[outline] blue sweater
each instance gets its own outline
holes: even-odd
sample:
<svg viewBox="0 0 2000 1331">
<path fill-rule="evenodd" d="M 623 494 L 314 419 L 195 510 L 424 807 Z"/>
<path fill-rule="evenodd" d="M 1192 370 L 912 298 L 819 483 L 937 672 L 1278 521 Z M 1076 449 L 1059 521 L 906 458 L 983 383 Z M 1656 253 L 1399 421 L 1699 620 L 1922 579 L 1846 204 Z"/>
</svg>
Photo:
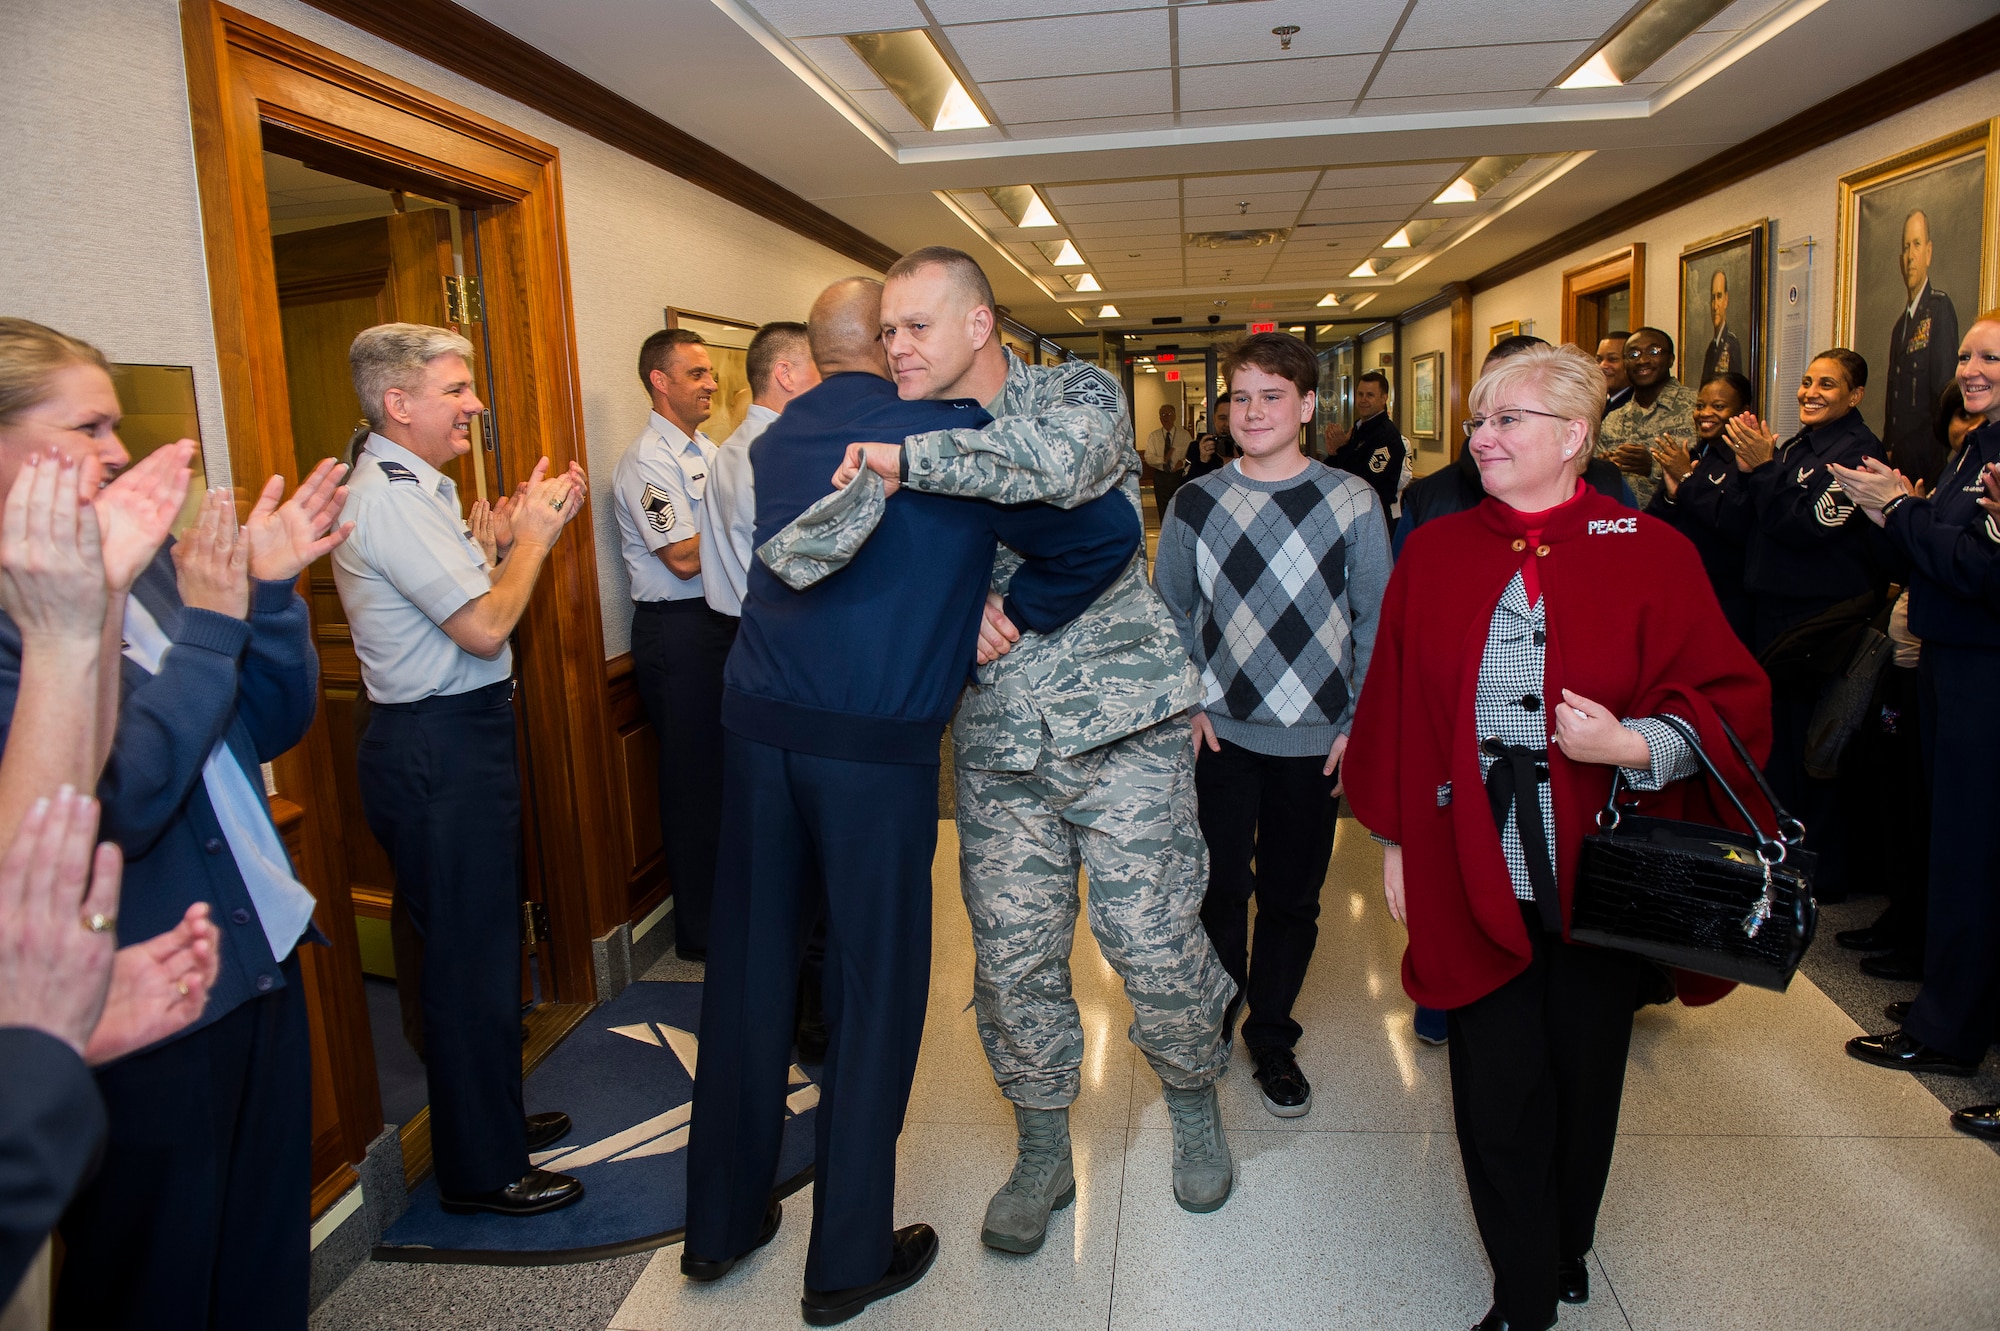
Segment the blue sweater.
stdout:
<svg viewBox="0 0 2000 1331">
<path fill-rule="evenodd" d="M 856 761 L 935 765 L 942 731 L 973 666 L 979 625 L 998 541 L 1025 556 L 1006 589 L 1006 613 L 1022 631 L 1053 633 L 1089 607 L 1128 565 L 1143 538 L 1138 513 L 1120 491 L 1067 511 L 1040 504 L 1010 506 L 919 493 L 905 488 L 889 499 L 880 525 L 845 568 L 802 592 L 790 589 L 757 559 L 752 562 L 739 633 L 725 668 L 722 724 L 740 736 L 779 748 Z M 902 401 L 891 383 L 872 374 L 840 373 L 796 400 L 750 448 L 756 499 L 754 541 L 760 546 L 829 492 L 829 479 L 852 442 L 895 440 L 932 430 L 983 427 L 992 418 L 973 402 Z"/>
</svg>

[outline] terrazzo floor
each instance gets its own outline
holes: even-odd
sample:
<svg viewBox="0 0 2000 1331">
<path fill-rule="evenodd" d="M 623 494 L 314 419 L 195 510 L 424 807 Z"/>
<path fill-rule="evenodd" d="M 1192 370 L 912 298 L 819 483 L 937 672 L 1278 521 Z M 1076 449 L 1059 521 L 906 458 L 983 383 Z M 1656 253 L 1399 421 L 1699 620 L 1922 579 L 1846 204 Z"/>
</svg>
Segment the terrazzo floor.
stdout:
<svg viewBox="0 0 2000 1331">
<path fill-rule="evenodd" d="M 1004 1329 L 1467 1328 L 1487 1310 L 1490 1282 L 1464 1190 L 1451 1122 L 1445 1051 L 1417 1044 L 1396 973 L 1403 937 L 1379 902 L 1379 851 L 1356 823 L 1343 819 L 1323 902 L 1321 940 L 1297 1014 L 1307 1030 L 1298 1055 L 1316 1090 L 1311 1114 L 1282 1121 L 1264 1111 L 1239 1045 L 1222 1098 L 1238 1174 L 1230 1203 L 1209 1217 L 1183 1213 L 1171 1198 L 1167 1121 L 1156 1078 L 1124 1037 L 1130 1007 L 1085 929 L 1079 931 L 1072 968 L 1088 1041 L 1082 1095 L 1073 1113 L 1078 1202 L 1057 1215 L 1044 1250 L 1026 1259 L 992 1253 L 976 1240 L 984 1204 L 1012 1162 L 1012 1113 L 992 1085 L 970 1013 L 971 953 L 950 824 L 940 828 L 931 1000 L 921 1062 L 900 1153 L 898 1222 L 928 1221 L 942 1236 L 941 1256 L 925 1281 L 854 1320 L 855 1328 Z M 1863 1027 L 1802 973 L 1786 996 L 1743 990 L 1710 1009 L 1648 1008 L 1638 1018 L 1617 1152 L 1592 1263 L 1592 1301 L 1562 1310 L 1561 1327 L 1692 1331 L 2000 1327 L 2000 1154 L 1948 1129 L 1945 1106 L 1917 1079 L 1852 1062 L 1840 1046 Z M 314 1315 L 315 1329 L 395 1327 L 647 1331 L 796 1328 L 811 1192 L 790 1198 L 778 1237 L 719 1283 L 695 1287 L 678 1275 L 679 1246 L 605 1263 L 539 1270 L 364 1265 Z M 692 978 L 695 968 L 669 958 L 647 978 Z M 1816 949 L 1815 967 L 1841 963 Z"/>
</svg>

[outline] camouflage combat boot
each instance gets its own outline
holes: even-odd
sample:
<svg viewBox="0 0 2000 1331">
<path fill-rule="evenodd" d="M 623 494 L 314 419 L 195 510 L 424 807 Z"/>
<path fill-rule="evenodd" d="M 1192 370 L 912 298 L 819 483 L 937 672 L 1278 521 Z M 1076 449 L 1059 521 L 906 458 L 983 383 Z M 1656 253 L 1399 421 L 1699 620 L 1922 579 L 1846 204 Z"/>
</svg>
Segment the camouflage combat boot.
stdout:
<svg viewBox="0 0 2000 1331">
<path fill-rule="evenodd" d="M 997 1250 L 1019 1254 L 1033 1253 L 1042 1246 L 1051 1212 L 1069 1206 L 1076 1196 L 1067 1109 L 1035 1109 L 1016 1106 L 1018 1157 L 1010 1178 L 988 1205 L 981 1236 L 982 1243 Z"/>
<path fill-rule="evenodd" d="M 1173 1132 L 1172 1176 L 1176 1200 L 1187 1212 L 1202 1213 L 1214 1212 L 1226 1202 L 1233 1186 L 1233 1161 L 1222 1129 L 1216 1086 L 1192 1090 L 1163 1087 Z"/>
</svg>

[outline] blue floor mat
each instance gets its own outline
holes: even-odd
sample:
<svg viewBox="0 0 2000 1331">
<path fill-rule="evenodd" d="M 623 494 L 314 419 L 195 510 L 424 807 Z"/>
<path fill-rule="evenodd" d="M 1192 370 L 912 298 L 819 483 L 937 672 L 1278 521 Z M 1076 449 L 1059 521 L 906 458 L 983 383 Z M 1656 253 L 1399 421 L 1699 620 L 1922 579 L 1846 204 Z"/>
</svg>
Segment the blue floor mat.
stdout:
<svg viewBox="0 0 2000 1331">
<path fill-rule="evenodd" d="M 434 1175 L 412 1192 L 408 1211 L 387 1229 L 373 1255 L 379 1260 L 539 1265 L 591 1260 L 662 1246 L 680 1239 L 686 1216 L 686 1139 L 697 1048 L 701 986 L 695 983 L 642 981 L 631 984 L 617 999 L 595 1008 L 524 1083 L 526 1112 L 565 1110 L 574 1124 L 568 1137 L 532 1158 L 535 1165 L 577 1176 L 587 1187 L 583 1200 L 562 1210 L 520 1219 L 489 1214 L 455 1215 L 443 1211 Z M 795 1063 L 774 1192 L 782 1197 L 809 1182 L 814 1155 L 814 1117 L 820 1087 Z"/>
</svg>

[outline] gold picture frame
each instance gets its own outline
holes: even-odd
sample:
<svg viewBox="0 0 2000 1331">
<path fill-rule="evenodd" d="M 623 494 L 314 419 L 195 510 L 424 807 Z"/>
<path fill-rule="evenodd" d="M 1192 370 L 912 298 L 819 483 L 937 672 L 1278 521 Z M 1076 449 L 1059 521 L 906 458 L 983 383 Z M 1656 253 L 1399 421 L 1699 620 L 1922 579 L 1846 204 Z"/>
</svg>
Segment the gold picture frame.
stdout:
<svg viewBox="0 0 2000 1331">
<path fill-rule="evenodd" d="M 1768 258 L 1771 226 L 1769 219 L 1760 219 L 1687 245 L 1680 254 L 1677 377 L 1684 383 L 1697 387 L 1713 373 L 1731 371 L 1743 375 L 1762 395 L 1767 358 L 1766 308 L 1769 292 Z M 1716 277 L 1722 277 L 1723 335 L 1717 338 L 1713 317 Z"/>
<path fill-rule="evenodd" d="M 1443 352 L 1434 351 L 1415 356 L 1411 360 L 1411 397 L 1409 411 L 1410 433 L 1413 439 L 1435 443 L 1441 436 L 1441 397 L 1443 378 Z"/>
<path fill-rule="evenodd" d="M 2000 303 L 2000 117 L 1979 122 L 1845 174 L 1839 180 L 1835 264 L 1836 275 L 1835 338 L 1870 362 L 1870 384 L 1861 406 L 1862 416 L 1892 450 L 1905 435 L 1928 432 L 1947 363 L 1955 360 L 1957 338 L 1982 311 Z M 1923 244 L 1922 268 L 1907 267 L 1903 254 L 1906 237 Z M 1914 297 L 1907 288 L 1913 277 L 1921 282 Z"/>
<path fill-rule="evenodd" d="M 1508 337 L 1519 335 L 1521 331 L 1521 321 L 1515 320 L 1493 325 L 1489 329 L 1489 349 Z"/>
</svg>

